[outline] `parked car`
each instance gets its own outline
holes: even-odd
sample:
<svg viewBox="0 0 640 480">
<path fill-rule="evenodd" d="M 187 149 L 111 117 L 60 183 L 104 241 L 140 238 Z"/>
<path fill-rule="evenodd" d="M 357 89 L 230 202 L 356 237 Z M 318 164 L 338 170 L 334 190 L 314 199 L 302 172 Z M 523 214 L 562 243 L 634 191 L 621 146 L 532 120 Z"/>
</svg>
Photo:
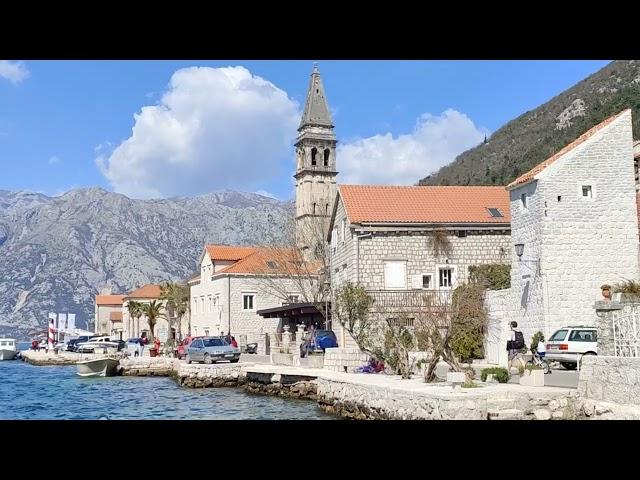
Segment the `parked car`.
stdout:
<svg viewBox="0 0 640 480">
<path fill-rule="evenodd" d="M 228 360 L 232 363 L 238 363 L 240 356 L 240 349 L 228 344 L 223 337 L 199 337 L 194 339 L 186 349 L 187 353 L 186 359 L 188 363 L 195 361 L 207 364 L 223 360 Z"/>
<path fill-rule="evenodd" d="M 585 355 L 597 355 L 597 329 L 594 327 L 578 326 L 568 326 L 558 330 L 548 339 L 546 346 L 546 359 L 549 361 L 557 361 L 566 369 L 576 369 L 578 361 Z"/>
<path fill-rule="evenodd" d="M 338 346 L 337 339 L 334 332 L 330 330 L 315 330 L 307 340 L 301 346 L 301 354 L 303 357 L 310 353 L 320 352 L 324 353 L 327 348 L 334 348 Z"/>
<path fill-rule="evenodd" d="M 97 335 L 93 335 L 91 336 L 81 336 L 77 338 L 73 339 L 68 342 L 66 347 L 67 351 L 73 351 L 73 352 L 77 351 L 77 344 L 87 342 L 91 339 L 97 337 Z"/>
<path fill-rule="evenodd" d="M 182 359 L 186 358 L 187 354 L 187 349 L 193 341 L 197 338 L 204 338 L 199 336 L 188 336 L 179 343 L 175 350 L 175 354 L 177 358 Z"/>
<path fill-rule="evenodd" d="M 90 353 L 94 352 L 96 348 L 106 347 L 117 348 L 120 346 L 117 339 L 112 340 L 110 336 L 102 336 L 98 337 L 94 337 L 89 339 L 89 341 L 76 344 L 76 351 L 79 353 Z"/>
</svg>

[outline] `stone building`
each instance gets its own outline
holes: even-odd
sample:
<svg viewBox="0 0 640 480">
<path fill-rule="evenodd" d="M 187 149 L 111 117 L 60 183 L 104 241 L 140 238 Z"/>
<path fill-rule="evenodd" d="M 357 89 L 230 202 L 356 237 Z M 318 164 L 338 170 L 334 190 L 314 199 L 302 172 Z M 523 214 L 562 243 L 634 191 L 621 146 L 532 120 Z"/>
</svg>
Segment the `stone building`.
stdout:
<svg viewBox="0 0 640 480">
<path fill-rule="evenodd" d="M 319 257 L 321 249 L 317 245 L 325 239 L 336 193 L 336 137 L 320 73 L 316 64 L 311 75 L 305 107 L 298 130 L 299 134 L 295 144 L 296 152 L 296 172 L 294 176 L 296 180 L 296 237 L 298 246 L 305 250 L 307 258 Z"/>
<path fill-rule="evenodd" d="M 594 127 L 551 157 L 519 177 L 508 186 L 511 208 L 512 242 L 517 253 L 512 255 L 511 286 L 509 293 L 509 308 L 505 316 L 519 321 L 527 342 L 536 331 L 542 331 L 546 338 L 557 329 L 571 324 L 594 325 L 593 302 L 601 297 L 600 285 L 639 278 L 638 249 L 639 242 L 631 110 L 625 110 Z"/>
<path fill-rule="evenodd" d="M 470 266 L 495 263 L 507 264 L 511 261 L 510 218 L 508 193 L 501 187 L 441 187 L 340 185 L 330 225 L 330 269 L 333 292 L 346 282 L 363 286 L 374 299 L 374 310 L 383 309 L 391 314 L 399 312 L 409 315 L 428 294 L 439 302 L 449 303 L 451 291 L 458 285 L 467 281 Z M 346 347 L 352 346 L 338 324 L 333 324 L 339 339 Z"/>
<path fill-rule="evenodd" d="M 94 331 L 96 334 L 115 335 L 119 335 L 122 330 L 122 308 L 124 295 L 101 294 L 95 296 L 95 312 Z"/>
<path fill-rule="evenodd" d="M 189 279 L 191 303 L 191 335 L 217 335 L 231 333 L 240 344 L 258 342 L 258 353 L 265 354 L 266 335 L 280 330 L 281 321 L 277 318 L 262 318 L 256 311 L 302 301 L 299 282 L 293 279 L 292 273 L 283 267 L 283 261 L 289 258 L 291 251 L 287 248 L 206 245 L 199 259 L 201 274 Z"/>
</svg>

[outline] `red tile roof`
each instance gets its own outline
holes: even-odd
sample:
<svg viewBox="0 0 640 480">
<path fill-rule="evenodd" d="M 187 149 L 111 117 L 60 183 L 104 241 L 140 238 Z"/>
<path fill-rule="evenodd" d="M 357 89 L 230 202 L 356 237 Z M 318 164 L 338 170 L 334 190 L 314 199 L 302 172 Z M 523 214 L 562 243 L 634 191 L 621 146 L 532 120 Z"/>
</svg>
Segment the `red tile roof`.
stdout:
<svg viewBox="0 0 640 480">
<path fill-rule="evenodd" d="M 218 245 L 206 245 L 205 248 L 212 260 L 229 261 L 236 261 L 246 257 L 255 251 L 255 247 Z"/>
<path fill-rule="evenodd" d="M 536 175 L 543 171 L 547 167 L 572 150 L 583 143 L 605 127 L 609 125 L 619 117 L 631 109 L 627 109 L 619 113 L 606 119 L 599 124 L 593 127 L 549 158 L 537 165 L 529 171 L 523 174 L 517 178 L 507 186 L 507 190 L 522 184 L 528 183 L 534 179 Z"/>
<path fill-rule="evenodd" d="M 487 186 L 381 186 L 359 185 L 339 185 L 339 191 L 351 223 L 420 223 L 460 224 L 477 223 L 508 224 L 510 220 L 509 194 L 503 187 Z M 498 208 L 503 217 L 493 217 L 489 212 L 488 208 Z"/>
<path fill-rule="evenodd" d="M 254 252 L 231 265 L 215 273 L 214 275 L 223 274 L 246 274 L 290 276 L 299 275 L 306 275 L 319 268 L 318 264 L 308 264 L 303 263 L 300 253 L 294 248 L 279 247 L 254 247 Z"/>
<path fill-rule="evenodd" d="M 122 312 L 111 312 L 109 317 L 110 321 L 115 321 L 113 322 L 122 321 Z"/>
<path fill-rule="evenodd" d="M 128 294 L 125 298 L 127 299 L 144 298 L 156 299 L 160 297 L 161 290 L 159 285 L 152 284 L 148 284 L 139 288 Z"/>
<path fill-rule="evenodd" d="M 123 295 L 95 295 L 95 305 L 122 305 L 124 297 Z"/>
</svg>

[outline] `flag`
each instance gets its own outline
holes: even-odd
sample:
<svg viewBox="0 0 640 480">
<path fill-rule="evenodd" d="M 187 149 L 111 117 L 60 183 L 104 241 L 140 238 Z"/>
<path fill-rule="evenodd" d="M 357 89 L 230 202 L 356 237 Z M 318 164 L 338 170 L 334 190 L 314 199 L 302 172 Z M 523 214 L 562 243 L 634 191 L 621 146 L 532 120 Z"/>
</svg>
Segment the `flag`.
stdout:
<svg viewBox="0 0 640 480">
<path fill-rule="evenodd" d="M 67 324 L 67 314 L 65 313 L 63 314 L 58 314 L 58 329 L 61 330 L 66 330 Z"/>
<path fill-rule="evenodd" d="M 67 316 L 67 328 L 71 330 L 76 328 L 75 323 L 75 314 L 69 313 Z"/>
</svg>

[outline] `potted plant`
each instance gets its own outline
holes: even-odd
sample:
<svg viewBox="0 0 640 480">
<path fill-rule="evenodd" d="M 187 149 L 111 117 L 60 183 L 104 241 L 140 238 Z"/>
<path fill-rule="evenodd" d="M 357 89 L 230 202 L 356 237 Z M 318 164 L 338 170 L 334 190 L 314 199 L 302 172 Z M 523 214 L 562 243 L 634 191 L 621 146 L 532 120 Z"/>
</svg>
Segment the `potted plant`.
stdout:
<svg viewBox="0 0 640 480">
<path fill-rule="evenodd" d="M 520 382 L 519 380 L 520 385 L 527 386 L 540 387 L 544 386 L 544 372 L 542 368 L 536 365 L 526 365 L 521 373 Z"/>
<path fill-rule="evenodd" d="M 603 284 L 601 287 L 603 298 L 604 296 L 605 301 L 610 302 L 611 300 L 611 286 L 608 284 Z"/>
</svg>

